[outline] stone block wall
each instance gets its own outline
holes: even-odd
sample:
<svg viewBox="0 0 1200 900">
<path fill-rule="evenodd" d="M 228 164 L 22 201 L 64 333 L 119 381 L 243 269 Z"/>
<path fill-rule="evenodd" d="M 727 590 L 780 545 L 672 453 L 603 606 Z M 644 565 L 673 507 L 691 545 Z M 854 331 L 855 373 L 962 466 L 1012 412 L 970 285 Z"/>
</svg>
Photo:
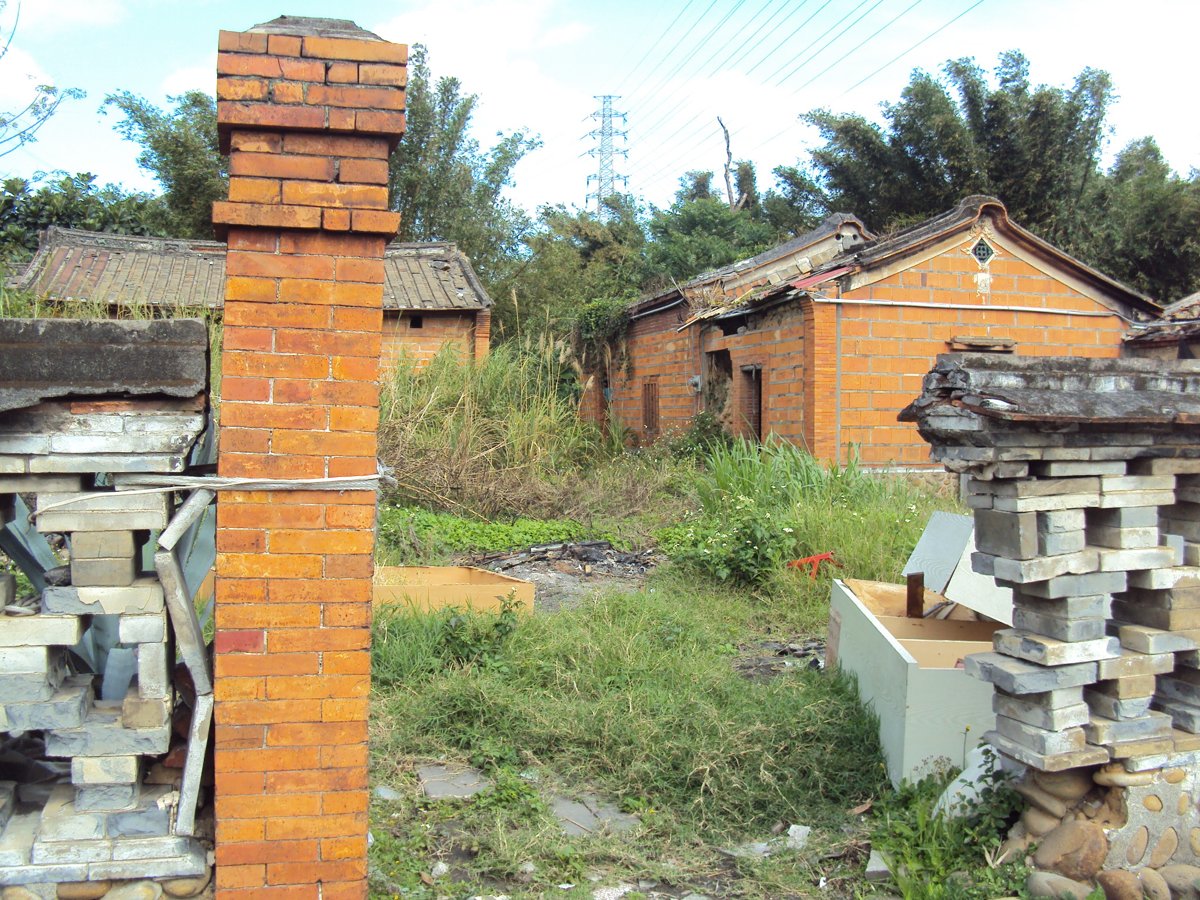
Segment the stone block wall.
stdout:
<svg viewBox="0 0 1200 900">
<path fill-rule="evenodd" d="M 1046 877 L 1069 878 L 1075 885 L 1047 880 L 1040 889 L 1085 894 L 1094 877 L 1109 889 L 1136 871 L 1134 888 L 1152 892 L 1159 879 L 1200 878 L 1200 542 L 1200 364 L 1134 360 L 1022 359 L 953 353 L 940 357 L 919 398 L 902 413 L 932 445 L 933 458 L 955 472 L 968 474 L 966 503 L 974 509 L 977 551 L 972 567 L 1014 590 L 1014 627 L 995 632 L 994 652 L 966 657 L 967 671 L 995 686 L 996 727 L 986 738 L 1026 779 L 1017 787 L 1030 803 L 1010 844 L 1016 850 L 1034 840 L 1041 846 L 1033 859 Z M 1071 861 L 1051 851 L 1070 844 Z M 1076 850 L 1090 845 L 1085 866 Z"/>
<path fill-rule="evenodd" d="M 244 33 L 221 33 L 218 67 L 218 116 L 222 140 L 231 150 L 230 199 L 214 208 L 214 220 L 228 235 L 219 473 L 224 476 L 296 480 L 375 474 L 384 246 L 399 224 L 387 201 L 387 159 L 402 131 L 406 50 L 340 20 L 282 18 Z M 375 491 L 312 490 L 223 492 L 217 518 L 216 750 L 217 896 L 359 898 L 366 897 L 367 801 L 367 711 Z"/>
</svg>

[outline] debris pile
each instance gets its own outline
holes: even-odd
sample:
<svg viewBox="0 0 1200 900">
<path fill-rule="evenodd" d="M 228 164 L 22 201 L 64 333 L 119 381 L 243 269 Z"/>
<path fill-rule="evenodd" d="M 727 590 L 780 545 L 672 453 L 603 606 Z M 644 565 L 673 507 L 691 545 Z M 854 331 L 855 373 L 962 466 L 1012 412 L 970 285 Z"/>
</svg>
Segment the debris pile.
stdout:
<svg viewBox="0 0 1200 900">
<path fill-rule="evenodd" d="M 467 563 L 534 583 L 536 587 L 536 609 L 544 612 L 575 604 L 592 591 L 605 588 L 628 590 L 639 588 L 647 574 L 661 560 L 654 550 L 621 551 L 605 540 L 588 541 L 542 545 L 516 551 L 478 555 L 468 558 Z"/>
<path fill-rule="evenodd" d="M 196 816 L 212 711 L 212 681 L 204 643 L 169 535 L 183 534 L 168 493 L 121 490 L 128 474 L 181 472 L 206 421 L 207 333 L 202 321 L 116 323 L 0 320 L 0 338 L 6 345 L 0 376 L 0 546 L 23 569 L 34 592 L 17 598 L 14 579 L 5 579 L 0 628 L 0 731 L 8 734 L 0 749 L 0 794 L 0 885 L 59 884 L 87 883 L 187 878 L 198 893 L 209 880 L 208 845 L 199 838 Z M 177 714 L 193 724 L 183 748 L 183 773 L 164 773 L 159 761 L 170 751 Z M 188 707 L 178 704 L 173 668 L 176 648 L 186 663 L 192 686 Z M 45 537 L 60 535 L 70 563 L 58 568 Z M 36 512 L 31 513 L 21 497 L 34 496 Z"/>
</svg>

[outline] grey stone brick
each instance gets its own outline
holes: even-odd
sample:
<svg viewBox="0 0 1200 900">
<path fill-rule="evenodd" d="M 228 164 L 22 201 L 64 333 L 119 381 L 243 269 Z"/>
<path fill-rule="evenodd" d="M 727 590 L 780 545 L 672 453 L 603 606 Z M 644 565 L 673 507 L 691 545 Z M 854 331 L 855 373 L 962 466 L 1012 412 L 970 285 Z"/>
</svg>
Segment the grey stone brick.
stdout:
<svg viewBox="0 0 1200 900">
<path fill-rule="evenodd" d="M 1054 556 L 1080 552 L 1088 545 L 1084 530 L 1075 531 L 1050 533 L 1038 532 L 1037 538 L 1039 555 L 1046 556 Z"/>
<path fill-rule="evenodd" d="M 1170 716 L 1174 727 L 1195 734 L 1200 734 L 1200 706 L 1180 702 L 1161 697 L 1156 697 L 1153 702 L 1154 709 Z"/>
<path fill-rule="evenodd" d="M 1175 475 L 1200 474 L 1200 459 L 1163 458 L 1137 460 L 1130 463 L 1130 471 L 1135 474 L 1144 475 Z"/>
<path fill-rule="evenodd" d="M 207 854 L 197 841 L 187 853 L 159 859 L 155 858 L 95 863 L 87 865 L 88 879 L 93 881 L 108 880 L 128 880 L 150 878 L 167 878 L 199 875 L 208 871 Z M 115 846 L 120 847 L 124 842 L 118 841 Z"/>
<path fill-rule="evenodd" d="M 1114 599 L 1112 610 L 1113 619 L 1120 621 L 1159 629 L 1170 632 L 1184 632 L 1195 629 L 1200 629 L 1200 608 L 1182 609 L 1159 609 L 1145 604 L 1129 603 Z"/>
<path fill-rule="evenodd" d="M 1097 747 L 1063 754 L 1040 754 L 1021 744 L 1008 738 L 996 731 L 990 731 L 985 734 L 985 740 L 1003 754 L 1040 771 L 1053 772 L 1108 763 L 1110 753 L 1105 748 Z"/>
<path fill-rule="evenodd" d="M 1175 503 L 1175 491 L 1127 491 L 1115 493 L 1101 493 L 1100 497 L 1099 508 L 1106 509 L 1125 507 L 1165 506 Z"/>
<path fill-rule="evenodd" d="M 1010 740 L 1020 744 L 1039 754 L 1052 755 L 1082 751 L 1087 748 L 1083 727 L 1075 727 L 1051 731 L 1026 724 L 1026 723 L 1000 715 L 996 718 L 996 730 Z"/>
<path fill-rule="evenodd" d="M 1096 680 L 1096 666 L 1093 662 L 1051 667 L 1038 665 L 998 653 L 969 654 L 964 661 L 965 669 L 969 675 L 993 684 L 1008 693 L 1020 695 L 1055 691 L 1090 684 Z"/>
<path fill-rule="evenodd" d="M 105 814 L 77 812 L 74 805 L 74 788 L 69 785 L 56 785 L 42 812 L 41 821 L 37 834 L 37 842 L 85 841 L 102 840 L 107 836 Z"/>
<path fill-rule="evenodd" d="M 1100 491 L 1107 493 L 1138 491 L 1155 491 L 1166 490 L 1173 491 L 1176 487 L 1176 480 L 1174 475 L 1133 475 L 1117 476 L 1113 475 L 1100 477 Z"/>
<path fill-rule="evenodd" d="M 1021 560 L 1033 558 L 1038 555 L 1036 524 L 1036 513 L 1008 513 L 982 509 L 974 515 L 975 529 L 975 543 L 978 550 L 991 555 Z"/>
<path fill-rule="evenodd" d="M 158 643 L 166 641 L 166 615 L 165 610 L 161 612 L 141 615 L 137 614 L 130 614 L 121 616 L 119 621 L 118 632 L 120 642 L 127 644 Z"/>
<path fill-rule="evenodd" d="M 1178 565 L 1171 567 L 1155 569 L 1129 573 L 1128 581 L 1130 588 L 1135 588 L 1159 590 L 1180 587 L 1200 587 L 1200 568 Z"/>
<path fill-rule="evenodd" d="M 1087 543 L 1093 546 L 1116 549 L 1142 549 L 1159 547 L 1161 538 L 1159 530 L 1157 525 L 1150 527 L 1113 528 L 1102 526 L 1090 526 L 1086 532 Z"/>
<path fill-rule="evenodd" d="M 16 475 L 0 474 L 0 493 L 74 492 L 80 491 L 82 487 L 82 477 L 78 475 Z"/>
<path fill-rule="evenodd" d="M 1085 460 L 1075 461 L 1066 460 L 1044 462 L 1035 466 L 1034 470 L 1042 477 L 1055 478 L 1124 475 L 1126 471 L 1126 463 L 1122 461 L 1101 461 Z"/>
<path fill-rule="evenodd" d="M 140 786 L 137 782 L 130 784 L 87 785 L 75 787 L 75 808 L 79 811 L 117 811 L 126 809 L 136 803 L 140 793 Z"/>
<path fill-rule="evenodd" d="M 1101 480 L 1096 477 L 1066 478 L 1047 478 L 1043 477 L 1016 480 L 994 481 L 990 492 L 999 497 L 1041 497 L 1059 495 L 1087 494 L 1099 492 Z"/>
<path fill-rule="evenodd" d="M 1069 509 L 1066 510 L 1039 512 L 1037 518 L 1039 532 L 1050 534 L 1082 531 L 1085 527 L 1088 513 L 1081 509 Z"/>
<path fill-rule="evenodd" d="M 1108 595 L 1078 596 L 1071 596 L 1056 598 L 1047 598 L 1024 594 L 1017 590 L 1013 596 L 1014 609 L 1024 609 L 1030 612 L 1062 618 L 1109 618 L 1112 598 Z"/>
<path fill-rule="evenodd" d="M 1168 736 L 1172 727 L 1170 717 L 1152 710 L 1142 717 L 1137 719 L 1119 720 L 1109 719 L 1094 715 L 1089 723 L 1084 728 L 1089 742 L 1095 744 L 1108 744 Z"/>
<path fill-rule="evenodd" d="M 54 453 L 47 456 L 35 457 L 29 460 L 28 469 L 35 473 L 92 473 L 102 471 L 113 473 L 182 473 L 187 467 L 187 454 L 157 454 L 143 453 L 121 454 L 80 454 Z M 78 530 L 105 530 L 102 519 L 88 523 L 91 527 Z"/>
<path fill-rule="evenodd" d="M 1200 707 L 1200 683 L 1195 682 L 1180 678 L 1167 675 L 1158 678 L 1156 688 L 1157 695 L 1169 700 Z"/>
<path fill-rule="evenodd" d="M 118 756 L 76 757 L 71 760 L 71 777 L 73 785 L 133 784 L 139 780 L 141 763 L 141 757 L 134 755 Z"/>
<path fill-rule="evenodd" d="M 137 576 L 137 563 L 132 557 L 127 558 L 97 559 L 72 559 L 70 565 L 72 586 L 78 587 L 122 587 L 131 585 Z"/>
<path fill-rule="evenodd" d="M 1168 652 L 1154 654 L 1134 651 L 1123 647 L 1119 656 L 1115 658 L 1098 661 L 1098 675 L 1103 680 L 1161 674 L 1173 671 L 1175 663 L 1174 655 Z"/>
<path fill-rule="evenodd" d="M 0 632 L 0 648 L 13 647 L 71 646 L 78 642 L 82 632 L 80 619 L 72 615 L 51 615 L 43 614 L 23 617 L 5 617 Z"/>
<path fill-rule="evenodd" d="M 1099 570 L 1100 551 L 1088 549 L 1077 553 L 1054 556 L 1048 556 L 1025 560 L 1012 560 L 998 557 L 991 562 L 993 577 L 1013 584 L 1027 584 L 1033 582 L 1045 582 L 1060 575 L 1083 575 Z"/>
<path fill-rule="evenodd" d="M 130 494 L 126 492 L 109 491 L 84 493 L 43 493 L 38 495 L 38 510 L 46 510 L 38 514 L 36 524 L 40 532 L 86 532 L 164 529 L 168 520 L 168 499 L 166 494 Z"/>
<path fill-rule="evenodd" d="M 1144 716 L 1150 710 L 1151 696 L 1123 699 L 1098 691 L 1085 688 L 1084 694 L 1088 707 L 1098 715 L 1109 719 L 1120 720 Z"/>
<path fill-rule="evenodd" d="M 1173 566 L 1175 559 L 1174 551 L 1168 547 L 1158 547 L 1149 549 L 1107 550 L 1099 550 L 1099 568 L 1103 572 L 1141 570 Z"/>
<path fill-rule="evenodd" d="M 1187 610 L 1200 608 L 1200 586 L 1190 586 L 1161 589 L 1151 589 L 1131 588 L 1116 598 L 1125 603 L 1162 610 Z"/>
<path fill-rule="evenodd" d="M 48 700 L 8 703 L 3 704 L 3 715 L 7 725 L 6 730 L 18 732 L 23 731 L 79 727 L 93 702 L 92 677 L 88 675 L 77 675 L 66 679 L 63 684 Z"/>
<path fill-rule="evenodd" d="M 71 864 L 39 865 L 21 865 L 10 868 L 0 868 L 0 886 L 14 886 L 70 883 L 88 880 L 89 864 Z M 99 863 L 95 865 L 105 865 L 105 863 Z"/>
<path fill-rule="evenodd" d="M 60 729 L 47 734 L 47 755 L 54 757 L 92 756 L 109 755 L 154 755 L 164 753 L 169 749 L 170 727 L 142 729 L 124 728 L 121 720 L 119 710 L 102 707 L 93 707 L 82 726 L 72 729 Z"/>
<path fill-rule="evenodd" d="M 1066 642 L 1053 639 L 1039 634 L 1011 629 L 1002 629 L 993 633 L 993 642 L 996 652 L 1045 666 L 1061 666 L 1079 663 L 1093 663 L 1101 659 L 1118 656 L 1120 652 L 1120 646 L 1116 638 L 1104 638 L 1097 640 Z"/>
<path fill-rule="evenodd" d="M 44 591 L 42 607 L 45 612 L 78 615 L 106 615 L 147 614 L 159 612 L 164 608 L 162 584 L 155 577 L 141 577 L 128 587 L 49 587 Z"/>
<path fill-rule="evenodd" d="M 1099 680 L 1094 684 L 1088 689 L 1105 694 L 1118 699 L 1133 699 L 1152 696 L 1156 687 L 1156 677 L 1152 675 L 1135 675 Z"/>
<path fill-rule="evenodd" d="M 1124 572 L 1098 572 L 1082 575 L 1061 575 L 1044 582 L 1021 585 L 1021 592 L 1028 596 L 1037 596 L 1051 599 L 1075 596 L 1092 596 L 1118 593 L 1126 589 L 1126 576 Z"/>
<path fill-rule="evenodd" d="M 11 703 L 21 703 L 50 700 L 58 690 L 66 676 L 65 663 L 61 670 L 56 670 L 53 675 L 31 674 L 0 674 L 0 705 Z"/>
<path fill-rule="evenodd" d="M 173 698 L 169 696 L 163 697 L 140 698 L 135 691 L 131 691 L 122 703 L 122 720 L 128 728 L 147 728 L 158 727 L 169 723 L 173 707 Z"/>
<path fill-rule="evenodd" d="M 998 690 L 993 694 L 993 712 L 1032 726 L 1050 730 L 1056 730 L 1081 726 L 1089 720 L 1090 714 L 1088 706 L 1082 702 L 1056 707 L 1044 705 L 1035 699 L 1048 695 L 1032 694 L 1023 697 L 1007 694 Z"/>
<path fill-rule="evenodd" d="M 126 531 L 92 532 L 77 532 L 70 535 L 70 549 L 72 559 L 134 558 L 135 554 L 134 532 Z"/>
<path fill-rule="evenodd" d="M 35 865 L 74 864 L 84 864 L 92 862 L 106 861 L 111 859 L 113 843 L 109 839 L 97 840 L 65 841 L 49 841 L 39 840 L 34 843 L 31 855 L 31 862 Z"/>
<path fill-rule="evenodd" d="M 1065 642 L 1087 641 L 1096 640 L 1104 637 L 1106 633 L 1106 619 L 1102 617 L 1088 618 L 1073 617 L 1069 618 L 1034 612 L 1024 608 L 1013 608 L 1013 626 L 1020 630 L 1033 632 Z"/>
<path fill-rule="evenodd" d="M 1158 527 L 1159 511 L 1157 506 L 1134 506 L 1092 510 L 1087 515 L 1089 527 L 1094 526 L 1104 528 L 1123 528 Z"/>
<path fill-rule="evenodd" d="M 32 847 L 41 817 L 41 810 L 30 812 L 15 812 L 4 828 L 0 832 L 0 872 L 16 867 L 27 866 L 30 861 Z"/>
<path fill-rule="evenodd" d="M 198 846 L 197 841 L 191 837 L 181 836 L 126 838 L 115 843 L 113 857 L 114 861 L 126 861 L 164 859 L 186 856 Z"/>
<path fill-rule="evenodd" d="M 1038 497 L 993 497 L 993 509 L 1011 512 L 1081 510 L 1101 506 L 1102 495 L 1091 493 L 1087 494 L 1057 495 Z"/>
<path fill-rule="evenodd" d="M 172 688 L 167 656 L 167 645 L 163 643 L 146 643 L 137 645 L 137 665 L 138 671 L 137 680 L 139 697 L 147 699 L 170 697 Z"/>
<path fill-rule="evenodd" d="M 133 809 L 108 813 L 107 827 L 109 836 L 113 838 L 148 837 L 164 837 L 170 834 L 170 805 L 159 805 L 158 800 L 170 791 L 169 786 L 148 786 L 142 793 L 141 798 Z"/>
<path fill-rule="evenodd" d="M 1175 634 L 1155 628 L 1126 622 L 1117 624 L 1116 629 L 1122 647 L 1142 653 L 1149 654 L 1171 653 L 1196 649 L 1196 643 L 1191 639 L 1183 635 Z"/>
</svg>

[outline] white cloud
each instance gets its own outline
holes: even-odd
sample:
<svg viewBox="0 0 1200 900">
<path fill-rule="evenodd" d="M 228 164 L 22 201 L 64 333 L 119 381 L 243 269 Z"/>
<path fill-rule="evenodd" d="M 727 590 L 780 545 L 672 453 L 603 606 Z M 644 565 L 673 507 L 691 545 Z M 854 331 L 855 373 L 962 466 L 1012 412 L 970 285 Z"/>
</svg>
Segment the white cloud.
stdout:
<svg viewBox="0 0 1200 900">
<path fill-rule="evenodd" d="M 216 71 L 216 59 L 215 54 L 203 64 L 182 67 L 171 72 L 161 82 L 160 89 L 163 94 L 169 96 L 180 95 L 188 91 L 199 90 L 211 94 L 215 91 Z"/>
<path fill-rule="evenodd" d="M 12 112 L 23 107 L 33 99 L 37 86 L 53 84 L 53 80 L 41 67 L 29 53 L 18 47 L 10 46 L 7 53 L 0 60 L 0 109 Z"/>
<path fill-rule="evenodd" d="M 452 75 L 461 81 L 464 92 L 480 95 L 474 118 L 474 133 L 484 147 L 493 143 L 497 132 L 527 131 L 540 137 L 544 145 L 516 166 L 514 198 L 528 208 L 550 199 L 584 199 L 588 161 L 576 158 L 587 147 L 577 139 L 589 128 L 580 121 L 591 111 L 592 95 L 571 86 L 570 79 L 548 72 L 542 55 L 550 48 L 566 53 L 591 32 L 582 21 L 559 14 L 568 5 L 549 0 L 528 0 L 517 8 L 505 0 L 432 0 L 371 28 L 385 39 L 428 47 L 433 76 Z"/>
</svg>

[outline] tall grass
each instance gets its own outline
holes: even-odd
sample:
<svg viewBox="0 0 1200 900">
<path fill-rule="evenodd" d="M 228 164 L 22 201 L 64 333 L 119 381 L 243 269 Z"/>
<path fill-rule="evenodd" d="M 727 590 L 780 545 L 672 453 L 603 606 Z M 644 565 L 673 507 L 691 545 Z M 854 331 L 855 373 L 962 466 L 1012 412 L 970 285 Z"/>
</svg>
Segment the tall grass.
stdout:
<svg viewBox="0 0 1200 900">
<path fill-rule="evenodd" d="M 482 517 L 536 512 L 551 503 L 562 483 L 606 455 L 600 430 L 579 418 L 570 350 L 562 343 L 545 341 L 500 345 L 481 361 L 463 361 L 455 348 L 447 345 L 424 367 L 409 359 L 401 359 L 383 386 L 380 432 L 380 457 L 394 469 L 402 500 Z"/>
</svg>

